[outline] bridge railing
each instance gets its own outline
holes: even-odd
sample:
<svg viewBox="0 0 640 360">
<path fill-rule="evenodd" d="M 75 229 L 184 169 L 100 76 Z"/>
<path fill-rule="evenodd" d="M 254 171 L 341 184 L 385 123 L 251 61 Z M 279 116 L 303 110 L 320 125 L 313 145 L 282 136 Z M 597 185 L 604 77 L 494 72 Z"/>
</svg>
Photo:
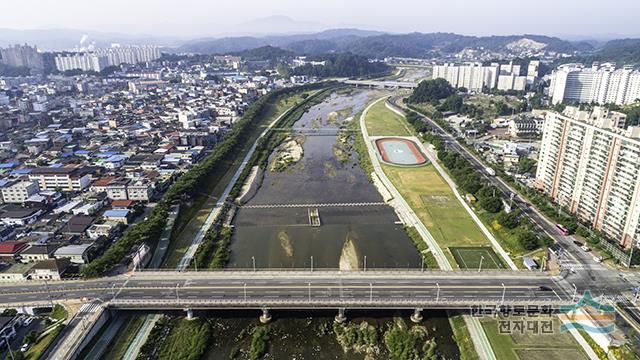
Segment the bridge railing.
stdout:
<svg viewBox="0 0 640 360">
<path fill-rule="evenodd" d="M 498 307 L 502 305 L 515 306 L 533 306 L 531 305 L 557 307 L 574 303 L 568 300 L 550 299 L 507 299 L 503 302 L 495 298 L 484 298 L 462 299 L 456 298 L 438 299 L 392 298 L 382 299 L 378 298 L 370 299 L 277 299 L 253 299 L 249 298 L 245 300 L 239 299 L 201 299 L 171 300 L 160 300 L 146 299 L 142 300 L 124 299 L 115 299 L 109 302 L 108 306 L 118 308 L 176 309 L 197 308 L 261 308 L 265 307 L 272 308 L 335 308 L 342 307 L 407 308 L 419 307 L 424 308 L 461 308 L 481 305 Z"/>
</svg>

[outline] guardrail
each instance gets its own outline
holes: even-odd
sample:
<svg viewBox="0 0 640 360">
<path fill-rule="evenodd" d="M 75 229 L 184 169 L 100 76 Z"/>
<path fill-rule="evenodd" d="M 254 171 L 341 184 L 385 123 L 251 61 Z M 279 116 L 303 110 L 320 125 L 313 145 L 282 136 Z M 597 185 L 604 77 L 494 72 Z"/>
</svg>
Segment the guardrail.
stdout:
<svg viewBox="0 0 640 360">
<path fill-rule="evenodd" d="M 109 302 L 107 306 L 119 309 L 205 309 L 259 309 L 263 308 L 286 309 L 312 309 L 335 308 L 380 308 L 391 309 L 414 308 L 454 309 L 469 308 L 475 306 L 548 306 L 555 308 L 574 303 L 566 300 L 507 299 L 503 302 L 496 298 L 450 299 L 430 299 L 403 299 L 399 298 L 377 299 L 319 299 L 315 300 L 301 299 L 262 299 L 212 299 L 190 300 L 142 300 L 116 299 Z"/>
</svg>

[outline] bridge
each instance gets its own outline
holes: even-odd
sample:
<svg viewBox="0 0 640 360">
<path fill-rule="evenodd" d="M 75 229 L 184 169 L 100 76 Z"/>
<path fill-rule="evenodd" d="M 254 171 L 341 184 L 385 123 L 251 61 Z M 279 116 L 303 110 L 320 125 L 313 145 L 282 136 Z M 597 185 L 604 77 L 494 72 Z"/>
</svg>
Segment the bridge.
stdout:
<svg viewBox="0 0 640 360">
<path fill-rule="evenodd" d="M 281 208 L 316 208 L 339 207 L 360 207 L 381 206 L 385 206 L 389 204 L 382 202 L 353 202 L 351 203 L 324 203 L 302 204 L 263 204 L 247 205 L 241 206 L 241 208 L 248 209 L 258 209 Z"/>
<path fill-rule="evenodd" d="M 419 85 L 414 82 L 408 82 L 394 81 L 390 80 L 388 81 L 380 80 L 345 80 L 342 82 L 349 85 L 362 86 L 372 87 L 391 88 L 389 89 L 406 88 L 411 89 L 415 88 Z"/>
<path fill-rule="evenodd" d="M 437 308 L 446 309 L 467 309 L 475 305 L 497 306 L 502 305 L 546 305 L 556 307 L 574 302 L 582 289 L 574 289 L 563 283 L 561 278 L 548 276 L 543 273 L 523 271 L 467 271 L 373 270 L 361 271 L 309 270 L 256 271 L 250 270 L 192 271 L 144 271 L 116 277 L 91 280 L 61 281 L 42 283 L 37 281 L 3 286 L 3 291 L 0 295 L 0 307 L 48 306 L 54 301 L 100 299 L 109 307 L 117 309 L 137 309 L 154 310 L 177 309 L 260 309 L 264 308 L 283 309 L 334 309 L 338 308 L 393 309 Z"/>
<path fill-rule="evenodd" d="M 329 128 L 305 128 L 299 127 L 297 128 L 274 128 L 270 130 L 274 131 L 290 133 L 294 133 L 309 136 L 336 136 L 341 133 L 355 133 L 359 131 L 357 130 L 342 128 L 337 128 L 333 129 Z"/>
</svg>

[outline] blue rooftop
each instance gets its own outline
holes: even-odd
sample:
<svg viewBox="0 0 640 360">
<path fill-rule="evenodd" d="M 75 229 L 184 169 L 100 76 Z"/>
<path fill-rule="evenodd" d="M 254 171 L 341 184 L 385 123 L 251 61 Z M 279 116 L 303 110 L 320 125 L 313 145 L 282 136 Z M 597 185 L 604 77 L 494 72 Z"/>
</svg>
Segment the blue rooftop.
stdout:
<svg viewBox="0 0 640 360">
<path fill-rule="evenodd" d="M 129 212 L 129 210 L 123 209 L 120 209 L 116 210 L 109 210 L 105 211 L 104 216 L 107 217 L 124 217 L 128 216 Z"/>
</svg>

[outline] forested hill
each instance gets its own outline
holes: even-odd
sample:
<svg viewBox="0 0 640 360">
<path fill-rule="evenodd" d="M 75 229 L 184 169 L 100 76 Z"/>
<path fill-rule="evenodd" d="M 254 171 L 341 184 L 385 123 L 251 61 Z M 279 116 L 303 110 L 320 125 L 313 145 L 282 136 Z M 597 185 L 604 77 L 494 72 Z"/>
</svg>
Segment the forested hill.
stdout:
<svg viewBox="0 0 640 360">
<path fill-rule="evenodd" d="M 593 46 L 586 42 L 572 42 L 553 37 L 533 35 L 487 36 L 483 37 L 469 36 L 450 33 L 428 33 L 388 34 L 351 29 L 338 29 L 315 34 L 274 36 L 266 37 L 244 37 L 209 39 L 205 39 L 187 43 L 178 48 L 177 52 L 190 52 L 208 54 L 235 52 L 269 45 L 276 46 L 300 55 L 315 55 L 330 52 L 342 53 L 347 52 L 371 58 L 381 58 L 393 56 L 400 57 L 428 57 L 434 52 L 448 54 L 458 52 L 465 48 L 481 47 L 485 49 L 499 51 L 514 46 L 532 46 L 542 48 L 546 50 L 568 53 L 593 51 Z"/>
</svg>

